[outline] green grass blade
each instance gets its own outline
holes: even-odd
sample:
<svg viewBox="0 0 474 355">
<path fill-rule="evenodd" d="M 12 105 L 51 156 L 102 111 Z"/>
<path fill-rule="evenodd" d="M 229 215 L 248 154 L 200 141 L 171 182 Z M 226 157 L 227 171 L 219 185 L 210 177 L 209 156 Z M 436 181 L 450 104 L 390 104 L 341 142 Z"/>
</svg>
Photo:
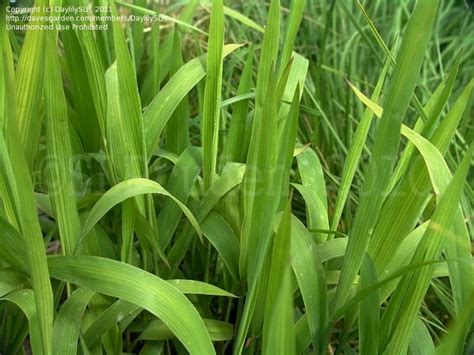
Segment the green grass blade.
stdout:
<svg viewBox="0 0 474 355">
<path fill-rule="evenodd" d="M 293 329 L 293 297 L 290 268 L 291 230 L 291 198 L 287 203 L 284 211 L 275 237 L 273 241 L 268 284 L 267 288 L 266 299 L 262 346 L 264 354 L 294 354 L 295 349 Z"/>
<path fill-rule="evenodd" d="M 245 99 L 234 104 L 234 108 L 228 134 L 224 143 L 224 147 L 221 156 L 221 165 L 222 167 L 230 161 L 243 163 L 248 149 L 242 141 L 246 135 L 247 118 L 249 110 L 249 100 Z M 249 51 L 242 76 L 241 74 L 237 95 L 238 96 L 244 95 L 250 92 L 252 84 L 253 65 L 254 57 L 254 48 L 252 44 Z"/>
<path fill-rule="evenodd" d="M 215 248 L 219 254 L 234 279 L 237 281 L 239 280 L 239 273 L 238 269 L 239 253 L 240 248 L 239 244 L 239 240 L 232 229 L 223 217 L 215 212 L 211 212 L 203 222 L 201 227 L 203 234 Z"/>
<path fill-rule="evenodd" d="M 99 220 L 113 207 L 129 198 L 146 194 L 159 194 L 170 198 L 176 202 L 190 221 L 193 227 L 195 228 L 199 235 L 201 235 L 199 225 L 194 216 L 186 206 L 163 188 L 159 183 L 151 180 L 140 178 L 135 178 L 124 181 L 116 185 L 107 191 L 96 203 L 88 215 L 83 225 L 81 233 L 81 237 L 78 243 L 79 245 L 85 237 L 92 229 Z"/>
<path fill-rule="evenodd" d="M 8 216 L 15 219 L 10 221 L 25 238 L 25 248 L 27 257 L 24 261 L 30 273 L 31 282 L 35 295 L 34 299 L 37 317 L 41 334 L 42 349 L 44 353 L 49 353 L 51 349 L 53 317 L 53 296 L 46 261 L 46 252 L 42 234 L 37 215 L 35 196 L 27 158 L 25 156 L 17 126 L 16 117 L 16 110 L 13 103 L 14 91 L 7 92 L 8 87 L 13 89 L 13 68 L 11 48 L 7 41 L 6 27 L 4 25 L 4 9 L 2 5 L 0 25 L 0 39 L 2 43 L 2 55 L 3 65 L 0 69 L 2 74 L 1 87 L 1 97 L 0 102 L 6 103 L 6 107 L 2 107 L 1 116 L 6 115 L 0 120 L 5 124 L 0 133 L 0 168 L 2 200 L 7 201 L 7 205 L 15 215 Z"/>
<path fill-rule="evenodd" d="M 163 320 L 191 354 L 214 354 L 215 352 L 208 333 L 198 312 L 182 293 L 165 281 L 144 271 L 129 265 L 100 257 L 76 256 L 72 257 L 55 257 L 49 259 L 49 266 L 53 277 L 85 287 L 100 293 L 119 298 L 138 305 L 146 309 L 156 316 Z M 136 290 L 147 290 L 148 297 L 143 297 Z"/>
<path fill-rule="evenodd" d="M 290 61 L 292 54 L 297 34 L 303 17 L 303 13 L 305 8 L 305 0 L 293 0 L 288 21 L 286 25 L 287 27 L 285 35 L 284 42 L 278 70 L 278 77 L 281 77 L 285 68 Z"/>
<path fill-rule="evenodd" d="M 133 56 L 135 59 L 135 65 L 139 65 L 144 53 L 144 49 L 146 49 L 142 46 L 145 36 L 144 30 L 145 28 L 145 23 L 138 21 L 134 21 L 131 27 L 132 38 L 134 51 Z M 147 0 L 137 0 L 133 2 L 138 6 L 142 7 L 146 6 Z M 133 11 L 132 14 L 136 16 L 140 15 L 140 11 Z"/>
<path fill-rule="evenodd" d="M 127 119 L 123 107 L 120 103 L 121 96 L 118 76 L 117 63 L 115 63 L 106 71 L 107 105 L 107 141 L 110 157 L 110 163 L 112 167 L 114 181 L 141 176 L 141 169 L 139 161 L 140 153 L 136 151 L 137 146 L 133 142 L 133 134 L 128 134 L 131 126 L 135 126 L 132 120 Z M 135 218 L 133 200 L 123 202 L 122 209 L 121 247 L 120 250 L 121 260 L 130 264 L 132 254 Z M 142 213 L 144 213 L 143 199 L 140 205 Z"/>
<path fill-rule="evenodd" d="M 381 218 L 374 231 L 369 250 L 378 268 L 383 271 L 398 247 L 400 242 L 416 223 L 417 219 L 425 205 L 429 193 L 433 185 L 437 194 L 447 185 L 446 177 L 450 177 L 450 173 L 445 165 L 439 165 L 445 160 L 442 158 L 455 134 L 456 130 L 469 102 L 474 85 L 474 81 L 471 80 L 448 112 L 446 116 L 432 135 L 431 142 L 437 148 L 433 153 L 429 153 L 432 149 L 430 144 L 421 138 L 413 131 L 406 126 L 402 126 L 402 134 L 408 137 L 410 143 L 422 151 L 429 151 L 423 154 L 428 170 L 422 161 L 413 161 L 413 165 L 401 179 L 393 194 L 388 199 L 381 212 Z M 456 242 L 448 244 L 449 254 L 454 258 L 466 258 L 467 243 L 469 239 L 467 230 L 463 222 L 462 211 L 457 211 L 454 227 L 459 238 Z M 462 291 L 455 293 L 455 305 L 459 312 L 463 306 L 462 298 L 469 297 L 469 292 L 465 285 L 470 285 L 466 281 L 471 272 L 462 262 L 457 266 L 450 265 L 450 269 L 463 268 L 464 272 L 457 272 L 453 270 L 451 274 L 454 288 Z M 360 99 L 379 117 L 382 113 L 382 108 L 374 103 L 353 87 Z M 443 181 L 438 181 L 437 175 L 444 176 Z M 398 228 L 391 228 L 396 219 Z M 429 172 L 432 177 L 431 186 L 429 182 Z M 421 141 L 417 146 L 414 141 Z M 429 157 L 434 154 L 433 158 Z"/>
<path fill-rule="evenodd" d="M 88 30 L 75 29 L 75 34 L 78 40 L 78 44 L 80 47 L 85 65 L 84 64 L 85 73 L 81 72 L 83 79 L 87 79 L 91 94 L 93 106 L 95 110 L 96 116 L 102 139 L 104 142 L 106 135 L 106 117 L 107 107 L 106 109 L 107 99 L 106 86 L 104 74 L 105 70 L 102 60 L 99 48 L 95 40 L 94 31 Z M 79 2 L 74 0 L 65 0 L 63 6 L 79 6 L 87 7 L 89 3 L 85 0 L 79 0 Z M 82 21 L 81 17 L 73 16 L 72 24 L 79 26 L 90 26 L 91 22 L 87 21 L 87 17 Z M 85 141 L 86 148 L 92 145 L 88 142 L 90 137 L 82 137 Z M 81 127 L 79 131 L 87 132 L 91 128 L 85 127 Z M 80 122 L 85 125 L 89 124 L 88 119 Z M 75 56 L 75 53 L 70 54 Z"/>
<path fill-rule="evenodd" d="M 86 64 L 86 60 L 83 54 L 82 43 L 74 30 L 60 31 L 61 41 L 64 47 L 64 55 L 67 65 L 67 76 L 71 82 L 72 104 L 80 119 L 72 120 L 74 123 L 85 151 L 90 152 L 96 151 L 99 147 L 101 142 L 101 132 L 99 124 L 99 114 L 96 110 L 96 105 L 90 105 L 90 102 L 96 101 L 88 77 L 83 75 L 91 70 Z M 105 79 L 101 77 L 102 82 Z"/>
<path fill-rule="evenodd" d="M 293 216 L 292 227 L 291 264 L 299 286 L 306 310 L 307 322 L 314 349 L 317 354 L 324 354 L 327 345 L 328 319 L 328 308 L 326 288 L 326 282 L 323 267 L 316 248 L 316 244 L 311 236 L 302 223 L 295 217 Z"/>
<path fill-rule="evenodd" d="M 144 249 L 152 253 L 154 252 L 159 255 L 163 262 L 169 267 L 169 263 L 159 243 L 159 239 L 157 233 L 150 223 L 146 219 L 142 214 L 135 210 L 134 223 L 134 228 L 140 243 Z"/>
<path fill-rule="evenodd" d="M 400 283 L 395 292 L 382 319 L 381 328 L 381 335 L 379 345 L 390 354 L 399 354 L 407 349 L 411 328 L 418 309 L 429 285 L 433 269 L 429 266 L 420 269 L 405 276 Z M 442 196 L 432 217 L 427 230 L 415 253 L 412 262 L 413 264 L 438 258 L 444 244 L 443 237 L 452 222 L 455 211 L 452 207 L 458 204 L 471 161 L 472 153 L 472 147 L 464 158 L 462 163 L 456 172 L 447 189 Z"/>
<path fill-rule="evenodd" d="M 62 306 L 55 321 L 53 329 L 53 354 L 76 354 L 78 341 L 81 331 L 81 326 L 83 315 L 90 300 L 94 294 L 94 292 L 80 288 L 73 292 L 67 300 Z"/>
<path fill-rule="evenodd" d="M 286 268 L 281 276 L 281 284 L 278 293 L 275 295 L 274 304 L 269 322 L 267 338 L 264 338 L 263 354 L 282 354 L 295 355 L 295 340 L 293 324 L 294 324 L 293 315 L 293 298 L 291 280 L 291 275 L 288 268 Z"/>
<path fill-rule="evenodd" d="M 360 1 L 361 0 L 357 0 L 357 4 L 364 17 L 364 18 L 367 23 L 372 34 L 379 46 L 385 53 L 389 58 L 394 65 L 396 64 L 395 58 L 392 56 L 388 47 L 385 43 L 383 39 L 377 30 L 374 24 L 368 15 Z M 413 105 L 423 120 L 427 119 L 426 113 L 423 108 L 415 92 L 412 99 L 413 101 Z M 369 39 L 368 41 L 369 45 L 371 42 Z M 372 49 L 372 51 L 374 46 L 370 45 Z M 397 35 L 398 37 L 398 32 Z"/>
<path fill-rule="evenodd" d="M 130 173 L 134 176 L 126 176 L 123 178 L 140 177 L 147 177 L 147 162 L 145 152 L 145 146 L 144 133 L 141 114 L 141 106 L 135 72 L 133 63 L 127 48 L 126 41 L 118 21 L 113 22 L 114 32 L 114 41 L 117 60 L 117 72 L 120 101 L 120 106 L 123 117 L 123 129 L 126 130 L 125 136 L 128 137 L 126 148 L 133 158 L 131 163 L 135 165 Z M 113 14 L 117 14 L 114 4 L 112 4 Z"/>
<path fill-rule="evenodd" d="M 0 132 L 0 173 L 10 194 L 9 199 L 15 202 L 16 219 L 20 227 L 20 232 L 26 237 L 27 265 L 30 272 L 31 281 L 35 295 L 36 312 L 41 334 L 43 352 L 49 353 L 51 348 L 53 317 L 53 296 L 46 261 L 46 252 L 40 227 L 37 216 L 35 196 L 29 170 L 15 125 L 8 125 L 8 148 L 4 135 Z"/>
<path fill-rule="evenodd" d="M 449 264 L 450 276 L 450 280 L 453 290 L 453 295 L 455 307 L 459 316 L 473 289 L 472 284 L 468 281 L 472 279 L 472 270 L 469 265 L 471 258 L 469 236 L 465 226 L 463 212 L 460 206 L 454 207 L 455 212 L 449 236 L 446 240 L 446 250 L 448 258 L 463 260 L 464 262 L 455 261 Z M 448 167 L 441 153 L 429 142 L 413 131 L 407 129 L 405 134 L 421 153 L 425 162 L 431 181 L 434 191 L 438 198 L 447 190 L 450 181 L 452 177 Z"/>
<path fill-rule="evenodd" d="M 331 230 L 337 230 L 338 228 L 349 193 L 363 149 L 365 141 L 366 141 L 373 118 L 373 113 L 368 107 L 364 112 L 358 125 L 351 145 L 348 152 L 342 173 L 342 177 L 334 208 L 334 213 L 331 225 Z M 375 89 L 370 100 L 377 102 L 381 92 L 389 67 L 389 61 L 388 59 L 380 75 Z"/>
<path fill-rule="evenodd" d="M 438 6 L 439 1 L 422 0 L 418 2 L 411 16 L 404 35 L 400 51 L 385 105 L 385 110 L 378 128 L 373 150 L 373 154 L 361 192 L 361 197 L 354 222 L 353 230 L 349 239 L 348 246 L 336 295 L 336 308 L 342 305 L 347 298 L 351 284 L 358 271 L 371 234 L 375 225 L 377 215 L 386 196 L 399 145 L 399 138 L 402 121 L 414 91 L 421 65 L 431 34 Z"/>
<path fill-rule="evenodd" d="M 319 159 L 316 153 L 311 149 L 306 149 L 305 151 L 297 156 L 298 166 L 303 185 L 314 191 L 316 196 L 322 203 L 326 211 L 328 207 L 327 204 L 327 194 L 325 186 L 326 186 L 323 170 Z"/>
<path fill-rule="evenodd" d="M 45 47 L 47 32 L 32 29 L 27 32 L 15 74 L 17 109 L 17 121 L 22 146 L 25 152 L 25 160 L 31 170 L 38 149 L 43 119 L 42 110 L 43 82 L 45 74 Z M 42 25 L 47 24 L 45 20 L 40 18 L 45 16 L 44 10 L 50 3 L 46 0 L 36 0 L 34 4 L 38 7 L 40 13 L 36 13 L 35 19 L 31 24 Z"/>
<path fill-rule="evenodd" d="M 430 187 L 426 182 L 424 187 L 422 181 L 427 179 L 426 171 L 431 179 L 431 183 L 437 196 L 445 190 L 449 182 L 451 175 L 442 155 L 453 136 L 472 93 L 474 81 L 471 80 L 464 90 L 432 137 L 434 146 L 408 127 L 402 126 L 402 134 L 408 138 L 410 143 L 419 150 L 425 162 L 426 168 L 421 166 L 421 162 L 415 162 L 408 175 L 402 178 L 394 196 L 384 208 L 406 213 L 403 217 L 398 217 L 404 222 L 398 226 L 404 228 L 395 230 L 387 226 L 394 221 L 387 222 L 387 216 L 395 216 L 392 212 L 383 214 L 382 223 L 375 229 L 374 236 L 383 236 L 384 240 L 376 238 L 370 247 L 377 248 L 372 254 L 376 256 L 376 260 L 384 267 L 388 261 L 393 251 L 398 245 L 397 239 L 394 238 L 393 233 L 398 233 L 399 237 L 403 237 L 403 230 L 407 231 L 416 220 L 412 218 L 422 211 L 415 212 L 411 208 L 418 206 L 422 208 Z M 455 290 L 454 295 L 455 309 L 460 312 L 470 292 L 469 282 L 471 271 L 469 266 L 464 263 L 452 262 L 449 266 L 452 286 Z M 454 220 L 453 231 L 457 238 L 450 238 L 447 247 L 447 254 L 454 259 L 470 259 L 468 232 L 463 222 L 464 218 L 462 211 L 458 207 Z M 359 93 L 359 97 L 375 112 L 380 115 L 382 109 Z M 410 198 L 417 199 L 418 203 L 408 203 L 409 208 L 403 208 L 407 203 L 407 192 L 411 194 Z M 437 103 L 430 100 L 426 111 L 431 113 L 433 109 L 429 108 Z M 413 181 L 411 177 L 412 171 L 416 172 L 416 185 Z M 385 227 L 388 232 L 381 232 Z M 439 88 L 446 90 L 444 85 Z M 398 200 L 398 206 L 393 202 Z M 435 148 L 440 147 L 441 151 Z M 412 219 L 410 223 L 410 214 Z"/>
<path fill-rule="evenodd" d="M 176 108 L 183 99 L 206 75 L 206 70 L 205 70 L 207 58 L 205 55 L 194 59 L 188 62 L 178 70 L 175 74 L 155 97 L 143 113 L 143 119 L 146 147 L 147 156 L 150 157 L 157 146 L 162 132 L 167 122 Z M 241 45 L 229 44 L 224 47 L 223 52 L 223 57 L 228 56 Z"/>
<path fill-rule="evenodd" d="M 278 208 L 283 208 L 286 199 L 289 195 L 288 189 L 295 146 L 297 132 L 299 113 L 299 107 L 301 95 L 300 87 L 298 83 L 293 94 L 292 102 L 287 115 L 283 119 L 278 130 L 278 137 L 277 166 L 278 172 L 275 178 L 275 188 L 281 188 L 280 202 Z M 306 77 L 307 68 L 304 64 L 300 73 L 304 74 L 303 77 Z M 279 114 L 283 115 L 287 108 L 281 105 Z M 294 64 L 298 65 L 299 60 L 295 60 Z"/>
<path fill-rule="evenodd" d="M 418 119 L 414 128 L 415 131 L 422 134 L 425 138 L 430 138 L 437 125 L 438 119 L 442 110 L 446 104 L 451 93 L 459 69 L 462 51 L 457 58 L 454 66 L 448 76 L 437 88 L 425 106 L 425 110 L 428 120 L 426 123 L 420 118 Z M 393 185 L 397 182 L 402 175 L 406 172 L 411 158 L 415 149 L 413 145 L 409 144 L 405 149 L 394 174 Z"/>
<path fill-rule="evenodd" d="M 190 117 L 188 98 L 185 97 L 176 109 L 169 121 L 166 128 L 166 144 L 167 150 L 179 155 L 190 145 L 189 134 L 189 115 Z M 174 31 L 173 54 L 171 62 L 170 75 L 174 75 L 183 65 L 183 62 L 181 46 L 181 38 L 179 30 L 175 27 Z"/>
<path fill-rule="evenodd" d="M 201 131 L 203 151 L 203 167 L 204 187 L 206 191 L 209 188 L 214 178 L 216 172 L 218 143 L 218 134 L 220 127 L 220 109 L 222 93 L 223 47 L 224 43 L 224 23 L 223 0 L 216 0 L 213 3 L 210 25 L 207 60 L 207 72 L 204 96 L 204 102 L 203 111 L 201 119 Z"/>
<path fill-rule="evenodd" d="M 62 86 L 62 80 L 56 48 L 56 34 L 52 31 L 46 39 L 47 51 L 51 54 L 46 64 L 45 73 L 47 77 L 45 81 L 45 97 L 46 115 L 45 120 L 47 144 L 47 152 L 51 162 L 48 167 L 48 191 L 58 227 L 63 255 L 71 255 L 78 240 L 80 229 L 80 222 L 77 210 L 75 185 L 71 175 L 73 156 L 70 139 L 67 107 L 66 100 Z"/>
<path fill-rule="evenodd" d="M 391 282 L 401 277 L 406 275 L 411 272 L 422 268 L 426 266 L 434 265 L 449 262 L 445 260 L 432 260 L 419 263 L 407 265 L 399 268 L 389 276 L 356 292 L 351 299 L 347 301 L 345 305 L 338 309 L 334 311 L 331 317 L 334 320 L 338 320 L 353 307 L 370 294 L 375 290 L 387 285 Z M 423 231 L 427 231 L 424 228 Z"/>
<path fill-rule="evenodd" d="M 362 300 L 359 307 L 359 328 L 360 352 L 366 354 L 378 354 L 378 341 L 377 343 L 379 327 L 379 290 L 375 290 L 375 291 Z M 376 283 L 378 280 L 377 272 L 373 263 L 368 254 L 365 254 L 364 260 L 361 267 L 361 287 L 366 287 L 371 284 Z"/>
<path fill-rule="evenodd" d="M 263 258 L 269 244 L 275 209 L 271 201 L 275 199 L 275 196 L 270 197 L 274 192 L 272 184 L 276 160 L 276 154 L 272 150 L 276 143 L 277 135 L 276 109 L 275 97 L 275 85 L 271 80 L 278 51 L 280 19 L 280 5 L 279 0 L 273 0 L 270 7 L 260 62 L 258 71 L 256 105 L 251 138 L 247 160 L 247 167 L 243 182 L 244 206 L 244 215 L 241 239 L 240 267 L 242 276 L 249 276 L 249 285 L 253 283 L 259 275 L 263 262 Z"/>
<path fill-rule="evenodd" d="M 201 169 L 201 152 L 199 148 L 194 147 L 190 147 L 181 154 L 172 171 L 168 182 L 166 188 L 168 192 L 184 204 L 186 204 L 188 200 L 194 185 Z M 159 227 L 160 237 L 159 243 L 162 249 L 165 250 L 176 230 L 181 219 L 182 212 L 179 206 L 171 200 L 167 199 L 163 204 L 157 218 L 157 223 Z"/>
</svg>

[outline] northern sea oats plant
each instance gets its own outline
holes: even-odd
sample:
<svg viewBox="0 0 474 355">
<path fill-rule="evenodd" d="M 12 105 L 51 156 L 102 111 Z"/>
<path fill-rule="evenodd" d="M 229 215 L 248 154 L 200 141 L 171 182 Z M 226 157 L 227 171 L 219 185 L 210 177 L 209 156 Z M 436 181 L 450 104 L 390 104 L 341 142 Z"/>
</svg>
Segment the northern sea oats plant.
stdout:
<svg viewBox="0 0 474 355">
<path fill-rule="evenodd" d="M 0 354 L 331 354 L 471 354 L 473 350 L 474 281 L 471 246 L 474 216 L 472 102 L 474 62 L 474 22 L 467 3 L 446 0 L 348 1 L 324 0 L 178 0 L 174 1 L 126 0 L 36 0 L 34 16 L 17 19 L 9 15 L 34 4 L 1 2 L 0 22 Z M 14 25 L 28 25 L 29 30 L 15 30 Z"/>
</svg>

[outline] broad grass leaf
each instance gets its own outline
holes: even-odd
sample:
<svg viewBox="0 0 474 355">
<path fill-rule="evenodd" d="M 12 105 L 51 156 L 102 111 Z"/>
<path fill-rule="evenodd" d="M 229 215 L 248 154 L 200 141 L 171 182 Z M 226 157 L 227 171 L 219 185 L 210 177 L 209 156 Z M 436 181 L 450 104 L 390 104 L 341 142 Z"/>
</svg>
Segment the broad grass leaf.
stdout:
<svg viewBox="0 0 474 355">
<path fill-rule="evenodd" d="M 71 294 L 71 296 L 65 301 L 57 315 L 53 328 L 53 354 L 76 354 L 77 350 L 78 340 L 81 333 L 81 326 L 83 315 L 90 300 L 95 292 L 80 288 Z"/>
<path fill-rule="evenodd" d="M 172 285 L 156 276 L 129 265 L 105 258 L 86 256 L 74 256 L 72 257 L 51 257 L 48 262 L 52 277 L 90 289 L 96 292 L 123 299 L 140 306 L 147 310 L 164 321 L 167 325 L 191 354 L 211 354 L 215 353 L 208 333 L 198 312 L 186 297 Z M 137 290 L 143 290 L 143 293 L 137 293 Z"/>
</svg>

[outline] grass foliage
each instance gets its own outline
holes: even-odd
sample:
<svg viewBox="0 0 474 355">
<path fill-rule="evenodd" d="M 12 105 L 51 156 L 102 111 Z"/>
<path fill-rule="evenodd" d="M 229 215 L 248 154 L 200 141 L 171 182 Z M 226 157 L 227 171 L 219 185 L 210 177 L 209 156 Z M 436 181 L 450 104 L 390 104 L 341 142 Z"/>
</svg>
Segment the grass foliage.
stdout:
<svg viewBox="0 0 474 355">
<path fill-rule="evenodd" d="M 106 31 L 72 29 L 72 25 L 91 25 L 85 19 L 74 18 L 68 31 L 7 31 L 6 4 L 1 3 L 0 51 L 0 354 L 288 354 L 471 354 L 473 350 L 474 274 L 471 250 L 474 212 L 472 102 L 474 62 L 474 24 L 468 2 L 444 0 L 370 1 L 304 0 L 240 1 L 234 0 L 134 1 L 91 0 L 95 14 L 162 15 L 155 23 L 103 21 Z M 86 6 L 88 1 L 35 0 L 35 6 Z"/>
</svg>

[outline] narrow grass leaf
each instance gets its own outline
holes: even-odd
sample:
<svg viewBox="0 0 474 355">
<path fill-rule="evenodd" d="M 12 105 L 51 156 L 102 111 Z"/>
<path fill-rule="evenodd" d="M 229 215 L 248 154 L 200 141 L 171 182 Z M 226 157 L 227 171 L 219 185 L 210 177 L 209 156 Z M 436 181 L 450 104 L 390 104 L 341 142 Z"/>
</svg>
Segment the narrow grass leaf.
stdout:
<svg viewBox="0 0 474 355">
<path fill-rule="evenodd" d="M 379 290 L 375 290 L 361 301 L 359 308 L 359 328 L 360 352 L 366 354 L 378 354 L 378 343 L 379 319 L 380 315 L 378 310 L 379 306 Z M 361 283 L 361 287 L 365 287 L 378 281 L 377 272 L 373 263 L 368 254 L 365 254 L 364 260 L 361 267 L 361 275 L 360 279 Z"/>
<path fill-rule="evenodd" d="M 291 257 L 291 264 L 299 286 L 305 307 L 310 337 L 314 348 L 317 354 L 324 354 L 326 349 L 328 326 L 328 309 L 326 283 L 324 270 L 317 252 L 316 243 L 304 226 L 295 216 L 292 220 Z"/>
<path fill-rule="evenodd" d="M 279 353 L 290 354 L 294 353 L 295 348 L 294 339 L 294 334 L 290 333 L 293 328 L 293 295 L 291 282 L 290 265 L 291 233 L 291 198 L 287 203 L 279 224 L 276 235 L 273 240 L 273 245 L 271 255 L 269 278 L 267 285 L 266 300 L 263 331 L 263 354 L 274 354 Z"/>
<path fill-rule="evenodd" d="M 207 65 L 207 72 L 204 99 L 203 111 L 201 119 L 201 130 L 203 153 L 203 168 L 204 188 L 207 190 L 212 183 L 217 166 L 218 134 L 220 126 L 220 109 L 222 93 L 223 48 L 224 42 L 224 23 L 223 0 L 215 0 L 213 4 L 210 22 L 210 27 L 208 44 Z"/>
<path fill-rule="evenodd" d="M 279 140 L 277 155 L 277 168 L 279 172 L 275 177 L 275 189 L 280 188 L 280 202 L 278 207 L 279 209 L 283 208 L 286 199 L 289 195 L 288 187 L 290 182 L 291 168 L 296 140 L 299 114 L 300 97 L 301 93 L 299 83 L 295 88 L 291 106 L 287 115 L 281 123 L 278 131 L 278 142 Z M 280 107 L 279 113 L 283 113 L 283 107 Z M 302 70 L 305 77 L 307 68 Z"/>
<path fill-rule="evenodd" d="M 81 237 L 78 243 L 79 244 L 92 229 L 99 220 L 113 207 L 129 198 L 145 194 L 159 194 L 170 198 L 178 204 L 190 221 L 193 227 L 195 228 L 199 235 L 201 235 L 199 225 L 195 218 L 188 208 L 181 202 L 169 193 L 158 183 L 151 180 L 140 178 L 130 179 L 122 182 L 109 189 L 96 203 L 89 213 L 83 225 L 81 233 Z"/>
<path fill-rule="evenodd" d="M 245 99 L 234 104 L 233 111 L 228 133 L 224 145 L 223 151 L 221 155 L 221 168 L 230 161 L 243 163 L 248 149 L 242 141 L 246 135 L 247 118 L 249 110 L 249 100 Z M 254 46 L 251 44 L 247 57 L 243 72 L 241 76 L 237 92 L 237 97 L 244 95 L 250 92 L 252 84 L 253 65 L 254 57 Z"/>
<path fill-rule="evenodd" d="M 188 62 L 179 69 L 155 97 L 147 108 L 145 108 L 143 115 L 143 119 L 145 139 L 147 156 L 150 157 L 157 146 L 163 130 L 167 122 L 176 108 L 183 99 L 206 75 L 206 69 L 207 55 L 193 59 Z M 223 57 L 226 57 L 242 45 L 230 44 L 223 47 Z"/>
<path fill-rule="evenodd" d="M 290 61 L 292 54 L 297 34 L 302 20 L 305 7 L 305 0 L 294 0 L 291 5 L 290 14 L 286 25 L 287 27 L 284 40 L 284 44 L 282 50 L 278 71 L 277 70 L 278 77 L 281 77 L 284 70 L 287 65 Z"/>
<path fill-rule="evenodd" d="M 166 128 L 166 149 L 179 155 L 190 145 L 189 134 L 189 115 L 190 117 L 188 98 L 185 96 L 176 109 L 169 121 Z M 170 75 L 174 75 L 183 65 L 183 60 L 181 46 L 181 37 L 178 28 L 174 28 L 173 54 L 171 62 Z"/>
<path fill-rule="evenodd" d="M 360 159 L 369 131 L 373 118 L 373 114 L 368 107 L 364 112 L 354 134 L 353 140 L 348 152 L 344 165 L 341 181 L 335 204 L 333 218 L 331 224 L 331 229 L 337 231 L 349 193 Z M 388 59 L 379 77 L 378 81 L 371 98 L 372 102 L 377 102 L 378 100 L 385 81 L 390 62 Z"/>
<path fill-rule="evenodd" d="M 291 280 L 291 276 L 289 269 L 285 269 L 283 275 L 280 275 L 282 279 L 279 293 L 275 295 L 276 297 L 269 322 L 267 338 L 264 338 L 263 354 L 271 355 L 272 354 L 282 354 L 295 355 L 295 340 L 293 324 L 294 324 L 293 313 L 293 298 Z"/>
</svg>

